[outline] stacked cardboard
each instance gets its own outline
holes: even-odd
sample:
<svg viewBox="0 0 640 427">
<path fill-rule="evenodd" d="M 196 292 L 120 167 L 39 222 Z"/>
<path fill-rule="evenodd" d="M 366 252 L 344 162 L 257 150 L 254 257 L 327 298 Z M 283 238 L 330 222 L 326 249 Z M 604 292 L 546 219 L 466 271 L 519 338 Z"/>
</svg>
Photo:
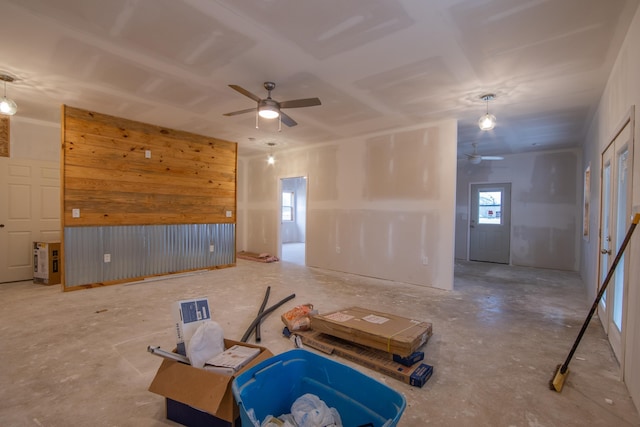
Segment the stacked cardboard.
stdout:
<svg viewBox="0 0 640 427">
<path fill-rule="evenodd" d="M 334 354 L 414 386 L 422 387 L 430 377 L 433 371 L 432 366 L 422 362 L 425 353 L 417 350 L 424 345 L 432 334 L 432 324 L 391 314 L 358 307 L 349 308 L 311 317 L 311 331 L 297 331 L 303 344 L 329 354 Z"/>
<path fill-rule="evenodd" d="M 431 324 L 395 315 L 358 307 L 352 307 L 345 309 L 325 314 L 313 316 L 311 322 L 311 329 L 333 336 L 401 356 L 408 356 L 420 347 L 425 344 L 431 333 Z"/>
</svg>

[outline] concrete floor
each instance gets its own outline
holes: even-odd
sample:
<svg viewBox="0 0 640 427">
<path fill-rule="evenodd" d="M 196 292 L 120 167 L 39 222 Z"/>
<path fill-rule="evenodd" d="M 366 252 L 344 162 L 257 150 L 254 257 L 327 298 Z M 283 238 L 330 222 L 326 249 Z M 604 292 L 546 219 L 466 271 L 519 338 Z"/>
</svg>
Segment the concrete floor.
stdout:
<svg viewBox="0 0 640 427">
<path fill-rule="evenodd" d="M 564 359 L 589 308 L 577 273 L 462 262 L 456 264 L 455 291 L 448 292 L 304 267 L 286 262 L 268 264 L 239 260 L 236 267 L 168 279 L 64 293 L 58 288 L 23 282 L 0 285 L 0 426 L 167 426 L 175 424 L 165 419 L 163 398 L 146 390 L 162 360 L 146 352 L 148 344 L 170 349 L 174 343 L 169 306 L 175 300 L 203 296 L 209 297 L 214 319 L 222 325 L 228 338 L 239 339 L 257 312 L 267 286 L 271 286 L 270 305 L 293 292 L 298 296 L 284 306 L 281 311 L 311 301 L 321 312 L 357 305 L 432 322 L 434 335 L 424 348 L 427 363 L 434 365 L 434 375 L 423 388 L 415 388 L 355 365 L 350 365 L 382 381 L 405 395 L 408 403 L 399 426 L 640 426 L 640 418 L 623 383 L 619 381 L 619 369 L 598 321 L 592 322 L 577 352 L 562 393 L 551 392 L 547 387 L 556 365 Z M 282 324 L 277 311 L 263 322 L 262 343 L 276 354 L 293 347 L 290 341 L 281 337 Z"/>
</svg>

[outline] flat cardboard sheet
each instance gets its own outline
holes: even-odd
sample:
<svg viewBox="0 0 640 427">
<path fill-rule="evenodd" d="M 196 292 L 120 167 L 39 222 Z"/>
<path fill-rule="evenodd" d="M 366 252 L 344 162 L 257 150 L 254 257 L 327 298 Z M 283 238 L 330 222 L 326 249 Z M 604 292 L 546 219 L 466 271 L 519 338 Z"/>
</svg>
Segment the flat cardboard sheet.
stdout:
<svg viewBox="0 0 640 427">
<path fill-rule="evenodd" d="M 235 375 L 226 375 L 197 368 L 172 360 L 164 359 L 158 370 L 154 379 L 149 387 L 149 391 L 180 402 L 230 422 L 234 421 L 240 414 L 231 390 L 232 381 Z M 235 345 L 257 348 L 261 349 L 259 355 L 237 372 L 237 374 L 273 356 L 267 348 L 225 339 L 225 348 L 229 348 Z"/>
<path fill-rule="evenodd" d="M 432 332 L 432 325 L 429 323 L 400 316 L 359 307 L 351 307 L 345 309 L 329 313 L 312 316 L 311 321 L 311 329 L 336 337 L 401 356 L 409 356 L 420 347 L 425 344 Z"/>
</svg>

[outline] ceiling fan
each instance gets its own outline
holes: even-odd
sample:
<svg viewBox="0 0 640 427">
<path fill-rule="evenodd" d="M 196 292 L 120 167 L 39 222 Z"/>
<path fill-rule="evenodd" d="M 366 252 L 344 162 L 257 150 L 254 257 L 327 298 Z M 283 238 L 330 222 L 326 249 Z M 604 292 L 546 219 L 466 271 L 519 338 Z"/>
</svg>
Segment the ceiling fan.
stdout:
<svg viewBox="0 0 640 427">
<path fill-rule="evenodd" d="M 280 118 L 280 122 L 290 127 L 298 125 L 296 121 L 282 111 L 280 109 L 307 107 L 321 105 L 320 99 L 316 98 L 299 99 L 279 102 L 271 98 L 271 91 L 277 86 L 272 82 L 264 82 L 263 86 L 268 91 L 267 98 L 262 99 L 245 89 L 237 85 L 228 85 L 233 89 L 257 102 L 257 107 L 237 111 L 224 114 L 224 116 L 232 116 L 252 112 L 257 112 L 256 124 L 259 116 L 267 119 Z"/>
<path fill-rule="evenodd" d="M 475 165 L 480 164 L 482 160 L 503 160 L 504 158 L 505 157 L 497 156 L 483 156 L 477 153 L 477 143 L 472 143 L 474 149 L 472 154 L 466 154 L 467 157 L 470 163 Z"/>
</svg>

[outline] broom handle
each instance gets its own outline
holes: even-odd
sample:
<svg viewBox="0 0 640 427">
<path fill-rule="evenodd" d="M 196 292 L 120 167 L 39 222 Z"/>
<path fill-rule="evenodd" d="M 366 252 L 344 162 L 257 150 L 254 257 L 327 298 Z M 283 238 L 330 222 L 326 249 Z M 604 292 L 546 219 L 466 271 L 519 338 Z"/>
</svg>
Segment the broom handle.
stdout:
<svg viewBox="0 0 640 427">
<path fill-rule="evenodd" d="M 568 368 L 569 363 L 573 356 L 578 346 L 581 339 L 584 334 L 600 300 L 605 292 L 608 285 L 628 243 L 637 225 L 640 221 L 640 213 L 635 214 L 635 215 L 623 241 L 609 270 L 605 279 L 594 301 L 583 325 L 565 361 L 560 370 L 561 374 L 565 374 Z"/>
</svg>

